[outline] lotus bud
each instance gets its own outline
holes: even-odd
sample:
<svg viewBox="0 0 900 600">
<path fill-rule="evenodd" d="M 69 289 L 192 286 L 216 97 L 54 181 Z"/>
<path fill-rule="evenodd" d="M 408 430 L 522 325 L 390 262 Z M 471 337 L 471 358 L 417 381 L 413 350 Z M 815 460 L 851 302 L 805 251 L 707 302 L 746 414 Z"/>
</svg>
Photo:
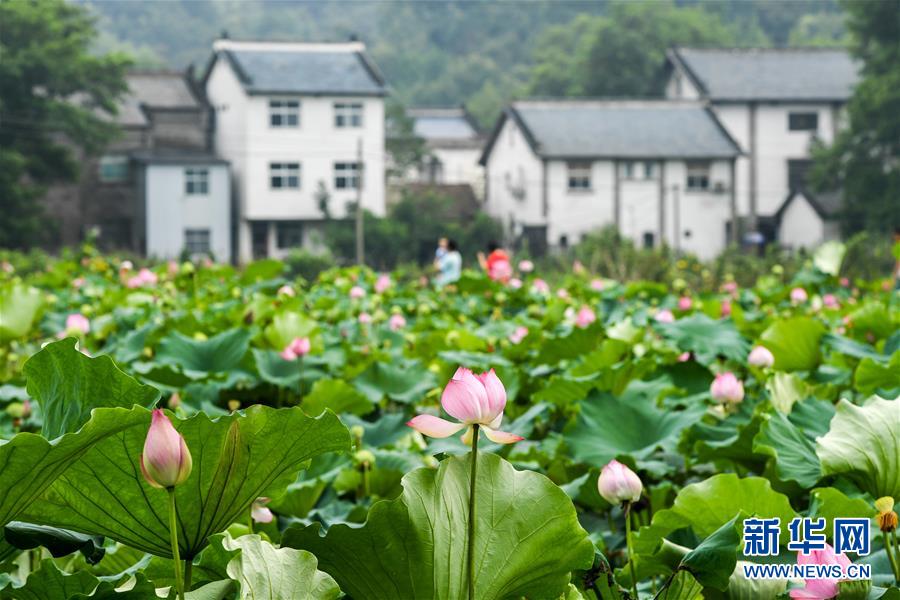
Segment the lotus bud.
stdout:
<svg viewBox="0 0 900 600">
<path fill-rule="evenodd" d="M 693 304 L 691 298 L 688 296 L 681 296 L 678 301 L 678 309 L 681 311 L 687 311 L 691 309 Z"/>
<path fill-rule="evenodd" d="M 359 299 L 365 297 L 366 293 L 362 287 L 358 286 L 353 286 L 349 293 L 350 298 L 355 299 Z"/>
<path fill-rule="evenodd" d="M 671 323 L 675 321 L 674 315 L 669 309 L 663 309 L 658 311 L 654 317 L 655 320 L 660 323 Z"/>
<path fill-rule="evenodd" d="M 874 504 L 878 513 L 876 520 L 881 531 L 887 533 L 892 532 L 898 528 L 898 514 L 893 510 L 894 504 L 894 498 L 889 496 L 879 498 Z"/>
<path fill-rule="evenodd" d="M 351 435 L 354 439 L 361 440 L 365 434 L 365 430 L 363 426 L 359 425 L 355 425 L 350 428 Z"/>
<path fill-rule="evenodd" d="M 774 356 L 770 350 L 763 346 L 756 346 L 751 351 L 748 357 L 748 364 L 751 366 L 763 368 L 769 368 L 773 366 L 774 362 Z"/>
<path fill-rule="evenodd" d="M 807 301 L 808 297 L 806 290 L 800 287 L 796 287 L 791 290 L 790 295 L 790 299 L 793 304 L 799 304 Z"/>
<path fill-rule="evenodd" d="M 736 404 L 741 402 L 744 397 L 744 391 L 742 382 L 738 380 L 734 374 L 730 372 L 718 374 L 711 385 L 710 392 L 712 397 L 715 402 L 723 404 Z"/>
<path fill-rule="evenodd" d="M 67 334 L 80 335 L 86 335 L 90 330 L 90 323 L 87 317 L 80 313 L 75 313 L 68 315 L 65 325 L 65 331 Z"/>
<path fill-rule="evenodd" d="M 609 503 L 615 505 L 625 502 L 634 502 L 640 499 L 642 491 L 642 483 L 638 476 L 629 468 L 616 460 L 612 460 L 602 468 L 598 481 L 598 490 L 601 496 Z"/>
<path fill-rule="evenodd" d="M 142 475 L 151 486 L 158 488 L 172 488 L 184 482 L 190 475 L 192 468 L 192 460 L 190 452 L 183 438 L 176 430 L 168 418 L 161 409 L 155 409 L 152 414 L 152 421 L 146 438 L 140 463 Z"/>
<path fill-rule="evenodd" d="M 375 456 L 371 451 L 367 450 L 359 450 L 354 455 L 354 460 L 356 464 L 370 466 L 374 466 L 376 460 Z"/>
<path fill-rule="evenodd" d="M 258 497 L 253 503 L 251 507 L 251 517 L 254 522 L 266 524 L 265 523 L 273 522 L 274 516 L 270 509 L 266 506 L 270 501 L 270 499 L 266 497 Z"/>
<path fill-rule="evenodd" d="M 240 409 L 241 405 L 240 401 L 236 399 L 230 399 L 227 403 L 228 410 L 231 412 L 234 412 Z"/>
<path fill-rule="evenodd" d="M 592 309 L 584 305 L 578 312 L 576 318 L 576 325 L 580 328 L 586 328 L 596 320 L 596 315 Z"/>
<path fill-rule="evenodd" d="M 519 270 L 523 273 L 531 273 L 534 269 L 534 265 L 532 261 L 524 259 L 519 262 L 518 266 Z"/>
</svg>

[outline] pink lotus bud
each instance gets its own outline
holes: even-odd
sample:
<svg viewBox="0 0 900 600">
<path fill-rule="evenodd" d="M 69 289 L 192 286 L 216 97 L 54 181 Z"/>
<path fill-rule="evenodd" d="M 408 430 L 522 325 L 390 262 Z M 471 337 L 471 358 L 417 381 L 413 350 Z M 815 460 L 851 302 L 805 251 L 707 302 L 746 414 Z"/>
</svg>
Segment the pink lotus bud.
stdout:
<svg viewBox="0 0 900 600">
<path fill-rule="evenodd" d="M 605 284 L 603 280 L 599 279 L 593 279 L 590 283 L 590 287 L 595 291 L 601 291 L 605 288 Z"/>
<path fill-rule="evenodd" d="M 389 328 L 393 331 L 397 331 L 402 328 L 406 326 L 407 322 L 403 315 L 399 314 L 393 314 L 389 320 Z"/>
<path fill-rule="evenodd" d="M 360 299 L 366 296 L 366 292 L 362 287 L 358 286 L 353 286 L 349 293 L 350 298 L 355 299 Z"/>
<path fill-rule="evenodd" d="M 890 280 L 886 280 L 881 283 L 882 290 L 886 292 L 891 290 L 894 283 Z"/>
<path fill-rule="evenodd" d="M 808 295 L 806 290 L 800 287 L 796 287 L 791 290 L 790 295 L 790 299 L 793 304 L 798 304 L 808 301 Z"/>
<path fill-rule="evenodd" d="M 79 278 L 75 278 L 72 282 L 73 287 L 77 289 L 81 288 L 84 284 L 86 280 L 82 277 L 77 277 Z"/>
<path fill-rule="evenodd" d="M 822 299 L 825 307 L 829 309 L 839 309 L 840 305 L 838 300 L 834 294 L 825 294 Z"/>
<path fill-rule="evenodd" d="M 359 314 L 358 318 L 358 322 L 361 324 L 369 324 L 373 321 L 371 315 L 365 312 L 363 312 Z"/>
<path fill-rule="evenodd" d="M 557 292 L 557 297 L 561 299 L 565 299 L 569 297 L 569 291 L 564 288 L 560 288 Z"/>
<path fill-rule="evenodd" d="M 722 285 L 722 290 L 727 293 L 731 294 L 735 294 L 738 289 L 737 283 L 733 281 L 729 281 Z"/>
<path fill-rule="evenodd" d="M 723 318 L 730 316 L 732 311 L 731 303 L 727 300 L 722 300 L 720 311 Z"/>
<path fill-rule="evenodd" d="M 596 320 L 596 316 L 593 310 L 586 306 L 582 306 L 577 314 L 575 322 L 579 328 L 586 328 Z"/>
<path fill-rule="evenodd" d="M 65 332 L 78 335 L 86 335 L 90 330 L 90 323 L 87 317 L 80 313 L 75 313 L 68 315 L 65 325 Z"/>
<path fill-rule="evenodd" d="M 573 272 L 578 275 L 585 274 L 586 270 L 582 263 L 578 260 L 574 260 L 572 268 Z"/>
<path fill-rule="evenodd" d="M 174 411 L 176 409 L 181 405 L 181 399 L 179 394 L 175 391 L 170 397 L 167 404 L 169 409 Z"/>
<path fill-rule="evenodd" d="M 835 598 L 839 591 L 839 580 L 833 579 L 806 579 L 804 588 L 794 589 L 789 592 L 791 598 L 798 600 L 825 600 Z M 826 543 L 824 549 L 818 550 L 813 550 L 808 554 L 798 553 L 797 560 L 797 565 L 826 565 L 830 566 L 839 565 L 844 571 L 853 563 L 843 554 L 837 555 L 832 546 Z"/>
<path fill-rule="evenodd" d="M 774 356 L 768 348 L 760 345 L 753 348 L 750 353 L 747 360 L 749 365 L 751 366 L 763 368 L 769 368 L 773 366 L 774 362 Z"/>
<path fill-rule="evenodd" d="M 277 296 L 295 297 L 296 293 L 292 287 L 288 285 L 282 285 L 277 291 Z"/>
<path fill-rule="evenodd" d="M 514 331 L 509 337 L 509 340 L 514 344 L 518 344 L 528 335 L 529 331 L 527 327 L 523 326 L 518 326 Z"/>
<path fill-rule="evenodd" d="M 524 259 L 519 262 L 518 266 L 519 270 L 523 273 L 531 273 L 534 269 L 534 265 L 532 261 Z"/>
<path fill-rule="evenodd" d="M 254 522 L 261 523 L 272 523 L 274 516 L 270 509 L 266 506 L 270 501 L 270 499 L 266 497 L 258 497 L 253 503 L 251 507 L 251 517 Z"/>
<path fill-rule="evenodd" d="M 121 263 L 119 267 L 120 273 L 124 271 L 129 271 L 133 269 L 133 264 L 130 260 L 126 260 Z"/>
<path fill-rule="evenodd" d="M 153 286 L 157 284 L 158 280 L 158 276 L 153 272 L 146 268 L 142 268 L 139 272 L 138 275 L 143 285 Z"/>
<path fill-rule="evenodd" d="M 513 277 L 509 281 L 509 286 L 514 289 L 518 289 L 522 287 L 523 283 L 521 279 Z"/>
<path fill-rule="evenodd" d="M 304 337 L 302 338 L 295 338 L 285 346 L 280 355 L 284 360 L 292 361 L 309 353 L 311 349 L 311 343 L 308 337 Z"/>
<path fill-rule="evenodd" d="M 687 311 L 691 309 L 692 305 L 692 301 L 690 297 L 686 296 L 681 296 L 678 301 L 678 309 L 681 311 Z"/>
<path fill-rule="evenodd" d="M 173 277 L 177 275 L 179 271 L 179 266 L 177 262 L 173 260 L 169 260 L 167 263 L 167 272 L 170 277 Z"/>
<path fill-rule="evenodd" d="M 385 274 L 380 274 L 376 281 L 374 288 L 377 293 L 381 294 L 385 292 L 391 285 L 391 279 L 389 275 Z"/>
<path fill-rule="evenodd" d="M 658 311 L 654 317 L 655 320 L 660 323 L 671 323 L 675 321 L 675 317 L 671 311 L 667 309 L 663 309 Z"/>
<path fill-rule="evenodd" d="M 152 414 L 152 421 L 145 442 L 140 465 L 143 476 L 150 485 L 157 488 L 171 488 L 184 482 L 190 475 L 192 468 L 192 457 L 183 438 L 176 430 L 168 418 L 161 409 L 155 409 Z"/>
<path fill-rule="evenodd" d="M 602 468 L 598 481 L 598 489 L 601 496 L 611 504 L 616 505 L 626 502 L 635 502 L 639 500 L 642 492 L 642 483 L 638 476 L 629 468 L 616 460 L 612 460 Z"/>
<path fill-rule="evenodd" d="M 850 280 L 846 277 L 841 277 L 839 281 L 840 285 L 845 288 L 850 286 Z"/>
<path fill-rule="evenodd" d="M 533 281 L 532 286 L 535 292 L 543 294 L 547 294 L 550 290 L 549 285 L 542 279 L 538 278 Z"/>
<path fill-rule="evenodd" d="M 738 380 L 734 374 L 730 372 L 726 372 L 717 375 L 711 385 L 710 392 L 713 400 L 718 403 L 729 404 L 736 404 L 742 402 L 744 395 L 744 391 L 742 382 Z"/>
<path fill-rule="evenodd" d="M 689 361 L 691 358 L 691 352 L 687 351 L 685 351 L 678 356 L 677 361 L 677 362 L 682 363 Z"/>
</svg>

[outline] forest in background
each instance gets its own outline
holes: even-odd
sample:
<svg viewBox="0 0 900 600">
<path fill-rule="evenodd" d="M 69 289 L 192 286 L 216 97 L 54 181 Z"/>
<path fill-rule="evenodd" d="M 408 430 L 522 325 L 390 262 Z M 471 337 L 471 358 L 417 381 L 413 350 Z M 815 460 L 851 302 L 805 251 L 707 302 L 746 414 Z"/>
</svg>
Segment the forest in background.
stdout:
<svg viewBox="0 0 900 600">
<path fill-rule="evenodd" d="M 306 1 L 264 0 L 171 0 L 163 2 L 103 1 L 83 2 L 96 16 L 101 35 L 96 45 L 98 51 L 122 50 L 133 56 L 138 66 L 183 68 L 192 63 L 200 70 L 209 58 L 211 42 L 225 31 L 233 38 L 304 41 L 342 41 L 354 36 L 364 41 L 389 83 L 396 98 L 407 105 L 466 105 L 483 125 L 488 127 L 506 101 L 529 95 L 554 96 L 614 95 L 646 96 L 660 93 L 660 69 L 665 49 L 670 45 L 797 46 L 844 44 L 847 38 L 844 16 L 836 0 L 801 0 L 774 2 L 769 0 L 591 1 L 438 1 L 328 0 Z"/>
</svg>

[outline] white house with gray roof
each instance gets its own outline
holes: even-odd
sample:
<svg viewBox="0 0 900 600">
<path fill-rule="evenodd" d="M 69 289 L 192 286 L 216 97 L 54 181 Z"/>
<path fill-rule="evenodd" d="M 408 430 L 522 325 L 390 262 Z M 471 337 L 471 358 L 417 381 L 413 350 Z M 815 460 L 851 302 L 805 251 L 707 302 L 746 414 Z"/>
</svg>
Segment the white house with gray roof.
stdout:
<svg viewBox="0 0 900 600">
<path fill-rule="evenodd" d="M 510 240 L 524 240 L 535 253 L 548 246 L 563 248 L 576 243 L 585 235 L 603 226 L 616 225 L 622 234 L 647 247 L 665 244 L 709 259 L 724 249 L 730 240 L 730 228 L 736 212 L 733 182 L 735 162 L 741 151 L 711 111 L 698 101 L 664 101 L 555 100 L 514 102 L 506 108 L 497 123 L 479 162 L 486 168 L 486 211 L 503 223 Z"/>
<path fill-rule="evenodd" d="M 780 210 L 796 192 L 804 188 L 806 173 L 811 163 L 810 144 L 814 138 L 830 144 L 842 125 L 844 107 L 858 78 L 857 66 L 844 49 L 717 49 L 677 48 L 668 53 L 666 96 L 672 99 L 706 101 L 744 153 L 737 160 L 737 205 L 746 232 L 758 232 L 768 241 L 778 241 L 786 246 L 811 245 L 809 235 L 800 235 L 798 226 L 780 227 L 779 215 L 794 214 L 803 202 L 797 203 L 789 214 Z M 818 211 L 808 210 L 810 231 L 835 233 Z"/>
<path fill-rule="evenodd" d="M 305 43 L 255 42 L 221 39 L 214 42 L 212 58 L 204 78 L 205 91 L 216 113 L 216 150 L 230 162 L 233 168 L 239 259 L 243 261 L 269 256 L 280 257 L 299 246 L 314 248 L 322 245 L 323 203 L 333 219 L 351 218 L 346 208 L 360 196 L 363 207 L 381 216 L 385 210 L 384 79 L 366 55 L 363 43 Z"/>
<path fill-rule="evenodd" d="M 484 140 L 474 120 L 464 107 L 435 107 L 421 108 L 408 108 L 405 113 L 413 120 L 414 134 L 425 141 L 428 154 L 423 164 L 419 166 L 412 178 L 419 183 L 460 185 L 469 184 L 478 198 L 483 198 L 484 184 L 483 168 L 478 164 Z"/>
</svg>

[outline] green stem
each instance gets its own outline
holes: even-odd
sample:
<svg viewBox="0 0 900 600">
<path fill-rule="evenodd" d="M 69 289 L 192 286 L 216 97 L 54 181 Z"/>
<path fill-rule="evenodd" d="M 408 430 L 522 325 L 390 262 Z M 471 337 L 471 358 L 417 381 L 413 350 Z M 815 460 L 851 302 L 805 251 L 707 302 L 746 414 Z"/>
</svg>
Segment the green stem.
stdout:
<svg viewBox="0 0 900 600">
<path fill-rule="evenodd" d="M 480 434 L 479 425 L 475 424 L 473 428 L 471 458 L 470 487 L 469 506 L 467 562 L 468 568 L 468 596 L 469 600 L 475 600 L 475 586 L 474 581 L 475 577 L 474 566 L 475 534 L 475 498 L 477 467 L 477 457 L 478 439 Z"/>
<path fill-rule="evenodd" d="M 184 588 L 187 593 L 191 590 L 192 572 L 192 561 L 188 559 L 185 559 L 184 564 L 185 564 L 184 577 Z"/>
<path fill-rule="evenodd" d="M 166 488 L 169 498 L 169 526 L 175 578 L 175 585 L 179 600 L 184 600 L 184 584 L 181 571 L 181 563 L 178 542 L 177 512 L 174 487 Z"/>
<path fill-rule="evenodd" d="M 299 371 L 298 388 L 298 392 L 299 396 L 298 401 L 298 405 L 302 403 L 303 395 L 303 356 L 299 357 L 298 358 Z"/>
<path fill-rule="evenodd" d="M 883 532 L 883 539 L 887 556 L 897 584 L 900 584 L 900 566 L 895 555 L 895 550 L 892 538 L 894 536 L 893 532 Z"/>
<path fill-rule="evenodd" d="M 631 506 L 631 502 L 625 502 L 625 509 L 626 544 L 628 555 L 628 561 L 632 583 L 633 597 L 638 600 L 637 583 L 634 564 L 634 555 L 632 543 L 632 531 L 631 516 L 630 512 Z"/>
</svg>

